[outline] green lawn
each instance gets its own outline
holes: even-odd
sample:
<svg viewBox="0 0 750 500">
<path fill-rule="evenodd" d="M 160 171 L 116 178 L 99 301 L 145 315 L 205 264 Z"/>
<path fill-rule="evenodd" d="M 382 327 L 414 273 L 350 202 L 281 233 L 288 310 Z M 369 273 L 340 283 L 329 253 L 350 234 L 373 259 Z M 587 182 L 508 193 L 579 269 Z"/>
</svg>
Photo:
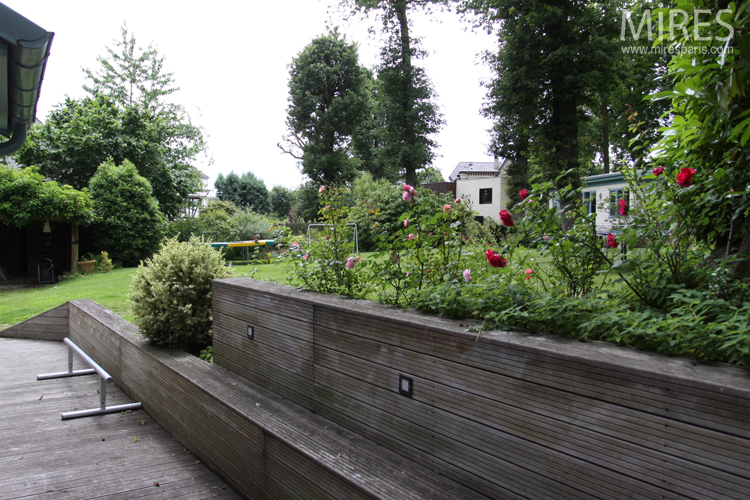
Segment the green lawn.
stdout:
<svg viewBox="0 0 750 500">
<path fill-rule="evenodd" d="M 130 322 L 134 320 L 128 296 L 132 277 L 137 268 L 116 269 L 112 273 L 88 275 L 67 279 L 55 285 L 47 285 L 30 289 L 0 291 L 0 329 L 16 324 L 71 300 L 88 298 L 106 307 Z M 277 264 L 249 265 L 232 266 L 239 276 L 251 276 L 256 279 L 274 281 L 284 284 L 289 273 L 289 265 L 282 263 Z"/>
<path fill-rule="evenodd" d="M 132 276 L 137 268 L 116 269 L 107 274 L 96 274 L 67 279 L 55 285 L 47 285 L 36 288 L 4 291 L 0 291 L 0 327 L 11 325 L 22 321 L 60 305 L 70 300 L 89 298 L 111 310 L 129 321 L 133 319 L 129 304 L 127 300 Z"/>
</svg>

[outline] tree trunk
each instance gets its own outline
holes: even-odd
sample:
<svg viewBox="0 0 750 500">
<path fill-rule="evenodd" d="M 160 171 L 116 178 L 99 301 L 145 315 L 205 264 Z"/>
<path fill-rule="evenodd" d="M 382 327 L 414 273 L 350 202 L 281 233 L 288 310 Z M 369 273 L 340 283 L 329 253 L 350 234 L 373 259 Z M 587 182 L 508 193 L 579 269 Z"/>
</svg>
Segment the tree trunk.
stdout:
<svg viewBox="0 0 750 500">
<path fill-rule="evenodd" d="M 601 151 L 603 167 L 603 171 L 605 174 L 610 173 L 610 160 L 609 149 L 610 145 L 609 136 L 609 113 L 608 106 L 609 108 L 608 95 L 604 93 L 600 93 L 601 105 L 602 133 Z"/>
<path fill-rule="evenodd" d="M 413 82 L 411 56 L 411 48 L 407 15 L 407 0 L 394 1 L 392 5 L 399 23 L 400 29 L 401 51 L 401 61 L 403 81 L 403 93 L 402 100 L 404 116 L 409 117 L 411 113 L 413 105 L 411 97 L 413 94 L 412 90 Z M 406 183 L 414 186 L 417 184 L 416 167 L 408 159 L 402 166 L 406 173 L 405 177 Z M 411 147 L 415 141 L 414 123 L 408 119 L 404 122 L 404 142 Z"/>
<path fill-rule="evenodd" d="M 745 255 L 744 259 L 737 265 L 734 271 L 735 278 L 746 278 L 750 277 L 750 257 L 747 256 L 750 254 L 750 217 L 746 217 L 743 227 L 743 233 L 738 252 Z"/>
</svg>

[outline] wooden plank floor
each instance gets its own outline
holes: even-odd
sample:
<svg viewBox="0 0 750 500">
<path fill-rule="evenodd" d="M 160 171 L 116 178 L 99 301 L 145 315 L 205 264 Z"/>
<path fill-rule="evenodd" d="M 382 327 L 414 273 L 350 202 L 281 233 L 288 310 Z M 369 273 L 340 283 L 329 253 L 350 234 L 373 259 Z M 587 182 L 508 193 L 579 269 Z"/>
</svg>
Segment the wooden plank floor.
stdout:
<svg viewBox="0 0 750 500">
<path fill-rule="evenodd" d="M 36 375 L 44 373 L 67 371 L 67 348 L 62 342 L 0 338 L 0 500 L 24 498 L 43 499 L 216 499 L 240 499 L 239 495 L 188 451 L 144 411 L 112 414 L 62 421 L 59 413 L 80 409 L 98 408 L 99 379 L 96 375 L 63 379 L 36 381 Z M 129 398 L 112 384 L 107 387 L 107 405 L 130 403 Z M 74 369 L 87 368 L 77 358 Z"/>
</svg>

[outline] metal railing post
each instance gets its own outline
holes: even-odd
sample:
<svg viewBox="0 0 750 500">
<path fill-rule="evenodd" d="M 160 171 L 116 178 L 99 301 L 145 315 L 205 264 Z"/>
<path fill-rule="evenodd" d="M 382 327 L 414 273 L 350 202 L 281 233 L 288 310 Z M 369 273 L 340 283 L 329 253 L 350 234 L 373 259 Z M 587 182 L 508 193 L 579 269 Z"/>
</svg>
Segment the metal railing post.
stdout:
<svg viewBox="0 0 750 500">
<path fill-rule="evenodd" d="M 100 387 L 99 391 L 100 407 L 96 409 L 74 411 L 61 414 L 61 419 L 64 420 L 73 418 L 142 409 L 142 402 L 106 407 L 106 390 L 107 384 L 113 381 L 112 377 L 101 367 L 68 338 L 64 338 L 64 342 L 69 346 L 68 355 L 68 371 L 66 372 L 38 375 L 36 380 L 44 380 L 93 374 L 98 373 L 100 380 Z M 81 357 L 92 369 L 73 371 L 73 350 L 81 356 Z"/>
</svg>

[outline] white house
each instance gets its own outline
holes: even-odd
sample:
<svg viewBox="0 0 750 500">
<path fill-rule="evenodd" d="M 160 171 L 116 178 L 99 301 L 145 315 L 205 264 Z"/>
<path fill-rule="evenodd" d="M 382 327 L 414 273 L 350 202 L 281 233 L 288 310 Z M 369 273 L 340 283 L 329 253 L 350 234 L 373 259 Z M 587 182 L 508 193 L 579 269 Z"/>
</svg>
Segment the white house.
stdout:
<svg viewBox="0 0 750 500">
<path fill-rule="evenodd" d="M 449 176 L 449 181 L 456 183 L 456 196 L 470 201 L 475 212 L 484 217 L 489 218 L 499 223 L 499 212 L 508 206 L 508 197 L 506 193 L 507 179 L 506 169 L 511 164 L 510 160 L 495 158 L 494 162 L 461 162 L 457 165 Z"/>
<path fill-rule="evenodd" d="M 620 215 L 618 201 L 624 198 L 629 208 L 632 202 L 628 188 L 628 184 L 621 172 L 612 173 L 590 176 L 583 179 L 583 201 L 589 213 L 596 213 L 596 222 L 597 232 L 604 233 L 611 231 L 627 223 L 627 217 Z"/>
</svg>

